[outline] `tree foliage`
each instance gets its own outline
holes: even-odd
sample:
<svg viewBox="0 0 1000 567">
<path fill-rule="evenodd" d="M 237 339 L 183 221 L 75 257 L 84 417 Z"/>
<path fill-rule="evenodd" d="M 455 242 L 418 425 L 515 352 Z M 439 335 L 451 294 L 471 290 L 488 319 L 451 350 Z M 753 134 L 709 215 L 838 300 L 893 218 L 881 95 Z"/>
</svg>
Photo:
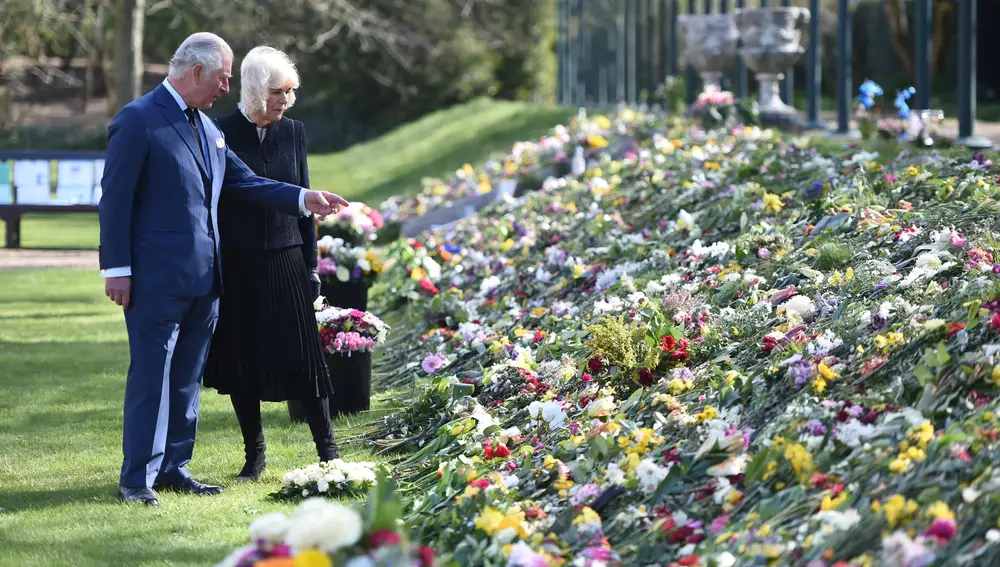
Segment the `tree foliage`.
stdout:
<svg viewBox="0 0 1000 567">
<path fill-rule="evenodd" d="M 211 30 L 226 39 L 236 52 L 236 76 L 243 53 L 256 45 L 267 44 L 289 52 L 302 74 L 299 102 L 292 114 L 310 119 L 311 141 L 326 149 L 343 147 L 379 134 L 403 122 L 457 102 L 484 95 L 510 99 L 552 101 L 554 89 L 555 0 L 144 0 L 2 0 L 4 17 L 0 24 L 0 56 L 15 54 L 33 59 L 32 73 L 52 72 L 42 56 L 77 57 L 93 62 L 93 84 L 86 92 L 120 91 L 126 98 L 134 79 L 127 71 L 137 58 L 121 52 L 129 47 L 132 22 L 122 17 L 131 5 L 144 6 L 144 38 L 141 55 L 147 64 L 165 64 L 184 37 L 195 31 Z M 216 112 L 228 110 L 238 101 L 238 79 L 233 93 Z M 109 101 L 109 114 L 113 112 L 126 101 Z M 62 79 L 68 83 L 81 80 L 68 75 Z"/>
</svg>

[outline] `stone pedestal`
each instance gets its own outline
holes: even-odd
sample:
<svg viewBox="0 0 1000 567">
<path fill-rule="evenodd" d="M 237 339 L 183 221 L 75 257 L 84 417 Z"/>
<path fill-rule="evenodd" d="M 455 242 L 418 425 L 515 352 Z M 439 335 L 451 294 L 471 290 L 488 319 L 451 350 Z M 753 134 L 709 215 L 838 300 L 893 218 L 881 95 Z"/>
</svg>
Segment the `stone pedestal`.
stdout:
<svg viewBox="0 0 1000 567">
<path fill-rule="evenodd" d="M 801 129 L 803 125 L 794 108 L 782 101 L 779 90 L 779 81 L 784 78 L 784 72 L 795 64 L 805 53 L 805 48 L 800 43 L 803 29 L 810 19 L 809 9 L 794 7 L 780 8 L 737 9 L 733 12 L 732 17 L 743 44 L 739 53 L 747 67 L 753 71 L 759 84 L 759 94 L 758 101 L 761 119 L 765 125 Z"/>
<path fill-rule="evenodd" d="M 721 81 L 725 71 L 729 69 L 735 60 L 739 35 L 731 17 L 726 14 L 712 14 L 708 15 L 684 14 L 677 17 L 678 24 L 684 36 L 685 43 L 683 57 L 699 74 L 703 82 L 703 89 L 711 85 L 721 89 Z"/>
</svg>

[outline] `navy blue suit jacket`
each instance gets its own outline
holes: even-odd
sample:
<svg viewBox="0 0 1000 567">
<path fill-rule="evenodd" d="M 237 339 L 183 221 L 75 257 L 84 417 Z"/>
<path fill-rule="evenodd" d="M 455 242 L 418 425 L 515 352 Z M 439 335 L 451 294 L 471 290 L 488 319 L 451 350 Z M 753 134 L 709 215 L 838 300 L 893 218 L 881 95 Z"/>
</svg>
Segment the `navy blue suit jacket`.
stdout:
<svg viewBox="0 0 1000 567">
<path fill-rule="evenodd" d="M 99 211 L 100 227 L 100 266 L 102 270 L 130 267 L 134 294 L 150 293 L 182 297 L 199 297 L 212 293 L 214 277 L 220 278 L 217 211 L 221 189 L 262 207 L 300 216 L 300 187 L 256 176 L 227 146 L 223 134 L 209 118 L 199 112 L 207 141 L 209 158 L 207 164 L 199 142 L 185 115 L 169 91 L 161 84 L 151 92 L 125 106 L 110 124 Z"/>
</svg>

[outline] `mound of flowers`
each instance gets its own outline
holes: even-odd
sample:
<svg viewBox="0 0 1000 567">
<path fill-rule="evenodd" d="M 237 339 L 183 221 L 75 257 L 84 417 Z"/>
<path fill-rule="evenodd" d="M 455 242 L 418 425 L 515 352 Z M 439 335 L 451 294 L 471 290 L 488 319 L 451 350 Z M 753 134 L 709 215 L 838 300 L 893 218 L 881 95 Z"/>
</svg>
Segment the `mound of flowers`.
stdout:
<svg viewBox="0 0 1000 567">
<path fill-rule="evenodd" d="M 592 155 L 608 146 L 607 136 L 612 132 L 613 124 L 607 117 L 600 116 L 592 120 L 587 120 L 582 116 L 556 128 L 536 141 L 523 141 L 515 143 L 503 155 L 488 161 L 478 169 L 467 163 L 448 180 L 434 178 L 424 180 L 420 191 L 414 195 L 393 196 L 380 204 L 379 211 L 386 222 L 398 223 L 425 214 L 434 209 L 453 205 L 462 199 L 492 192 L 505 179 L 516 179 L 522 190 L 533 190 L 539 188 L 543 180 L 553 175 L 560 177 L 571 171 L 574 154 L 578 153 L 576 149 Z"/>
<path fill-rule="evenodd" d="M 997 169 L 980 154 L 903 153 L 887 164 L 856 148 L 829 155 L 755 128 L 706 133 L 683 121 L 630 114 L 606 118 L 609 148 L 625 135 L 636 151 L 593 153 L 582 173 L 548 179 L 541 190 L 387 250 L 391 262 L 376 300 L 391 306 L 405 292 L 412 317 L 380 364 L 386 387 L 424 375 L 430 379 L 403 412 L 387 417 L 371 440 L 398 454 L 393 474 L 413 495 L 404 519 L 418 539 L 445 552 L 441 563 L 461 565 L 867 565 L 994 564 L 1000 561 L 1000 475 L 993 465 L 1000 456 L 997 392 L 1000 384 L 1000 237 Z"/>
</svg>

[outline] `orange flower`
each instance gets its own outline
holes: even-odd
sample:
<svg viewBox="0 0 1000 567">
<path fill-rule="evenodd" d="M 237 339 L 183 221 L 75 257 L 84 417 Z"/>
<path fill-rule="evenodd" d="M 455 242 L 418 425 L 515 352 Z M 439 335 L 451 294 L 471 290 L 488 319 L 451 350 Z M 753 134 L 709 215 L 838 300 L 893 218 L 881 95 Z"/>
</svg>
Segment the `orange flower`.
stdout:
<svg viewBox="0 0 1000 567">
<path fill-rule="evenodd" d="M 254 564 L 254 567 L 295 567 L 295 560 L 290 557 L 274 557 L 260 560 Z"/>
</svg>

